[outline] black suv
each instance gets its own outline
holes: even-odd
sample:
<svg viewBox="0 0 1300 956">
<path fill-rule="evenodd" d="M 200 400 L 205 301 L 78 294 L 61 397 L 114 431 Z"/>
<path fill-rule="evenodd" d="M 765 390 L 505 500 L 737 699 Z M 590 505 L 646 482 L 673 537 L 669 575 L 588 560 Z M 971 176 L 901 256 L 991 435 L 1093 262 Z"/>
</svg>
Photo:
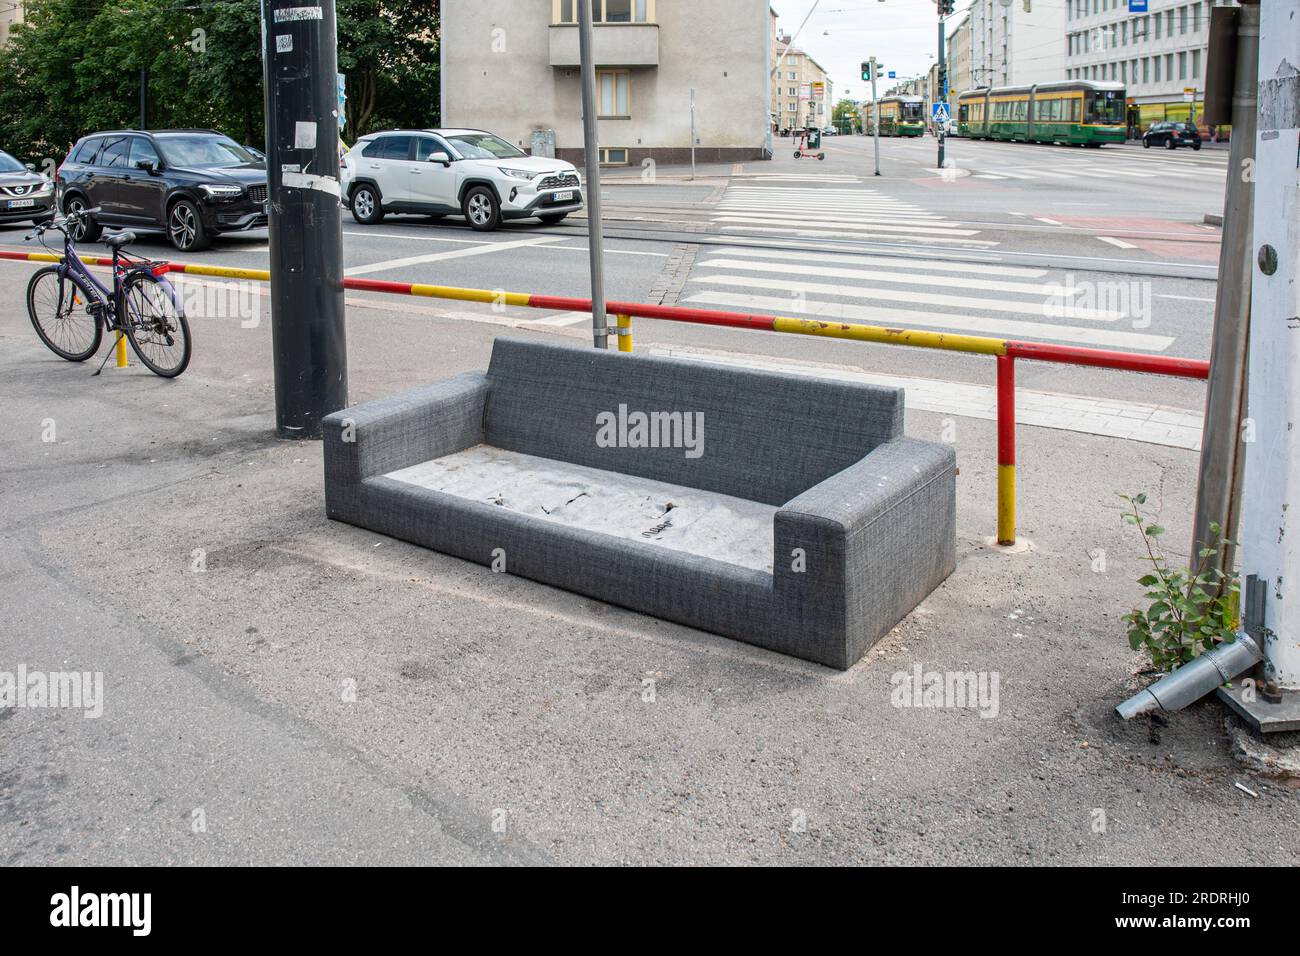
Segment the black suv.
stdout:
<svg viewBox="0 0 1300 956">
<path fill-rule="evenodd" d="M 78 241 L 95 241 L 105 225 L 165 231 L 175 248 L 184 252 L 204 249 L 217 234 L 266 227 L 267 174 L 264 162 L 230 138 L 211 130 L 129 131 L 100 132 L 78 140 L 59 169 L 57 178 L 59 201 L 65 214 L 98 207 L 98 212 L 74 236 Z"/>
<path fill-rule="evenodd" d="M 0 151 L 0 224 L 27 222 L 38 224 L 52 218 L 54 203 L 54 186 L 49 180 L 34 171 L 34 166 L 22 164 L 7 153 Z"/>
<path fill-rule="evenodd" d="M 1169 149 L 1174 149 L 1181 145 L 1190 147 L 1198 151 L 1201 147 L 1201 139 L 1197 128 L 1190 123 L 1156 122 L 1148 129 L 1141 139 L 1145 149 L 1153 146 L 1163 146 Z"/>
</svg>

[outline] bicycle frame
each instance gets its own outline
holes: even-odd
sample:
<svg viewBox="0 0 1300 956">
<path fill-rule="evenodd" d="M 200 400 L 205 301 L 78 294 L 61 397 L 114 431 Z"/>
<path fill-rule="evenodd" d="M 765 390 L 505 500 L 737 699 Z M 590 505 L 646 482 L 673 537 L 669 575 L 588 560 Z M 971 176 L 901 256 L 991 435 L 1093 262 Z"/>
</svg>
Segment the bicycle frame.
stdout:
<svg viewBox="0 0 1300 956">
<path fill-rule="evenodd" d="M 96 277 L 78 255 L 72 235 L 64 231 L 64 255 L 58 266 L 60 281 L 65 280 L 70 274 L 80 279 L 89 291 L 96 296 L 100 320 L 104 322 L 106 332 L 122 329 L 129 304 L 125 298 L 125 284 L 128 277 L 138 273 L 149 273 L 168 295 L 177 311 L 183 313 L 182 305 L 175 288 L 166 277 L 165 272 L 160 272 L 155 263 L 133 259 L 123 255 L 120 248 L 112 248 L 112 285 L 111 289 Z"/>
</svg>

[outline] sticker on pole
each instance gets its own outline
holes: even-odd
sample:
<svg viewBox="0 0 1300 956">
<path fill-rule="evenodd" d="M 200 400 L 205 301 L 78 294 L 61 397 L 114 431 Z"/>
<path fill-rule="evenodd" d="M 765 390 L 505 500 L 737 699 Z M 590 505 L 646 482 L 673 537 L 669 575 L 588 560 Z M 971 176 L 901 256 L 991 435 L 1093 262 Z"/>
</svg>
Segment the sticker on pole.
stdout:
<svg viewBox="0 0 1300 956">
<path fill-rule="evenodd" d="M 322 7 L 292 7 L 273 10 L 273 22 L 277 24 L 313 20 L 323 20 Z"/>
</svg>

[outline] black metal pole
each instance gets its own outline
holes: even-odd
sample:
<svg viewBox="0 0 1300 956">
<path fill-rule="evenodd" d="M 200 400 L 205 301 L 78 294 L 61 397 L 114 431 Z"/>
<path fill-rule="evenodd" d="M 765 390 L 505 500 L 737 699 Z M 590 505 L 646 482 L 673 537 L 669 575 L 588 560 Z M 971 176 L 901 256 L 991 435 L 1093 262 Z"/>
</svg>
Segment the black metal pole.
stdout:
<svg viewBox="0 0 1300 956">
<path fill-rule="evenodd" d="M 148 130 L 147 115 L 148 81 L 148 68 L 142 65 L 139 69 L 139 107 L 140 123 L 139 128 L 142 130 Z"/>
<path fill-rule="evenodd" d="M 272 324 L 277 430 L 283 438 L 320 438 L 322 418 L 347 406 L 347 377 L 338 150 L 337 43 L 334 0 L 317 0 L 319 6 L 300 6 L 301 0 L 261 0 L 268 179 Z"/>
<path fill-rule="evenodd" d="M 932 98 L 934 103 L 947 102 L 946 49 L 946 35 L 944 17 L 944 5 L 940 2 L 939 9 L 938 38 L 938 74 L 936 78 L 936 89 L 932 91 Z M 939 126 L 936 122 L 936 134 L 938 142 L 938 169 L 943 170 L 945 163 L 945 128 Z"/>
</svg>

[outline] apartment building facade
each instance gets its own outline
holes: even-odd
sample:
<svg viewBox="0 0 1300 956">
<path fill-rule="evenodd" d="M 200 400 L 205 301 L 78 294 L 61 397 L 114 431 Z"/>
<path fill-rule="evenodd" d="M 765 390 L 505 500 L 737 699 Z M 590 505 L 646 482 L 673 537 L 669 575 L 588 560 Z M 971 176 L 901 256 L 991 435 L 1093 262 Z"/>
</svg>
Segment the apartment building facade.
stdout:
<svg viewBox="0 0 1300 956">
<path fill-rule="evenodd" d="M 1066 0 L 974 0 L 969 9 L 971 83 L 973 88 L 985 86 L 1023 86 L 1065 79 L 1065 50 Z"/>
<path fill-rule="evenodd" d="M 792 46 L 790 36 L 778 36 L 773 51 L 773 62 L 776 67 L 771 83 L 773 119 L 781 130 L 812 126 L 823 128 L 832 124 L 834 103 L 832 83 L 825 69 L 809 54 L 797 47 Z"/>
<path fill-rule="evenodd" d="M 971 89 L 975 86 L 971 69 L 971 25 L 969 11 L 957 15 L 956 22 L 949 25 L 946 43 L 947 47 L 946 52 L 948 76 L 948 100 L 951 114 L 955 116 L 955 107 L 958 95 L 962 92 Z"/>
<path fill-rule="evenodd" d="M 12 25 L 19 22 L 23 19 L 23 0 L 0 0 L 0 44 L 7 42 Z"/>
<path fill-rule="evenodd" d="M 1124 83 L 1128 102 L 1129 126 L 1145 129 L 1153 122 L 1164 120 L 1186 120 L 1200 116 L 1204 89 L 1210 14 L 1214 0 L 1149 0 L 1146 13 L 1129 13 L 1127 0 L 1067 0 L 1066 76 L 1070 79 L 1103 80 Z"/>
<path fill-rule="evenodd" d="M 594 0 L 594 55 L 597 72 L 598 132 L 602 162 L 609 165 L 641 164 L 645 159 L 673 163 L 688 162 L 691 148 L 691 90 L 694 94 L 697 160 L 701 162 L 746 161 L 770 156 L 772 13 L 768 0 L 711 0 L 707 5 L 681 0 Z M 576 0 L 443 0 L 441 7 L 442 125 L 489 129 L 526 150 L 553 137 L 555 156 L 579 163 L 584 157 Z"/>
</svg>

